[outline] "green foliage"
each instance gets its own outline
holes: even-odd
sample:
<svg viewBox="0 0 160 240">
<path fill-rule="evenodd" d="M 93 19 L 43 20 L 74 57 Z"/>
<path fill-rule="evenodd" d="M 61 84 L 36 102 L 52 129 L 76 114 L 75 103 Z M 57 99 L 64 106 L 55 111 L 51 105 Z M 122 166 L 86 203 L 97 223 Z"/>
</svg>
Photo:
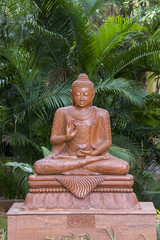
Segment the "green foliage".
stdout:
<svg viewBox="0 0 160 240">
<path fill-rule="evenodd" d="M 156 178 L 153 172 L 148 168 L 147 167 L 145 168 L 140 164 L 134 164 L 134 167 L 130 168 L 130 172 L 134 177 L 134 184 L 133 188 L 135 193 L 136 193 L 137 197 L 139 200 L 140 201 L 142 201 L 143 198 L 142 193 L 145 189 L 151 189 L 152 187 L 156 182 Z"/>
<path fill-rule="evenodd" d="M 7 218 L 6 213 L 4 214 L 5 213 L 0 213 L 0 230 L 3 230 L 1 229 L 6 230 L 7 230 Z"/>
<path fill-rule="evenodd" d="M 0 213 L 0 236 L 1 240 L 6 240 L 7 238 L 7 218 L 6 213 L 4 214 L 5 213 Z"/>
<path fill-rule="evenodd" d="M 9 198 L 10 199 L 14 199 L 18 194 L 15 186 L 13 180 L 12 176 L 11 169 L 10 169 L 6 166 L 0 162 L 0 195 L 4 197 L 5 199 Z"/>
<path fill-rule="evenodd" d="M 37 158 L 41 155 L 41 150 L 35 134 L 36 132 L 40 133 L 43 123 L 49 117 L 51 122 L 54 115 L 48 115 L 48 110 L 52 111 L 58 107 L 66 105 L 72 102 L 69 96 L 70 82 L 66 84 L 62 83 L 57 85 L 57 87 L 51 86 L 47 86 L 45 81 L 42 81 L 39 73 L 38 73 L 36 64 L 33 63 L 33 59 L 31 55 L 25 51 L 16 49 L 12 49 L 1 53 L 2 57 L 8 59 L 7 65 L 10 70 L 10 73 L 5 73 L 13 76 L 6 87 L 1 89 L 2 95 L 2 99 L 5 99 L 6 104 L 9 107 L 3 107 L 3 103 L 2 105 L 0 114 L 2 115 L 0 125 L 1 123 L 1 134 L 6 136 L 10 139 L 10 143 L 13 147 L 20 146 L 18 154 L 23 161 L 31 161 L 32 152 L 38 151 Z M 23 153 L 23 156 L 21 156 L 21 149 Z M 47 127 L 50 131 L 51 126 Z M 27 152 L 28 154 L 28 159 L 24 159 L 27 158 Z M 8 93 L 12 91 L 11 95 Z M 47 132 L 46 138 L 49 134 Z M 45 141 L 41 144 L 44 145 Z M 5 96 L 8 96 L 7 100 Z"/>
<path fill-rule="evenodd" d="M 131 33 L 133 34 L 136 32 L 144 30 L 141 26 L 135 23 L 131 20 L 127 18 L 122 18 L 124 17 L 120 16 L 116 18 L 114 17 L 108 17 L 108 18 L 104 24 L 98 29 L 97 33 L 93 35 L 93 42 L 91 42 L 91 46 L 88 46 L 91 48 L 86 47 L 85 52 L 85 56 L 86 56 L 83 61 L 90 75 L 96 72 L 102 63 L 106 60 L 108 64 L 108 62 L 110 58 L 113 54 L 114 51 L 115 53 L 120 44 L 123 44 L 123 40 Z"/>
<path fill-rule="evenodd" d="M 141 1 L 141 2 L 134 6 L 133 15 L 134 13 L 134 20 L 138 21 L 141 25 L 144 25 L 148 27 L 151 32 L 158 28 L 160 20 L 160 16 L 159 18 L 160 12 L 160 4 L 158 2 L 160 1 Z"/>
<path fill-rule="evenodd" d="M 34 172 L 32 168 L 29 164 L 20 163 L 16 162 L 9 162 L 6 164 L 4 164 L 0 162 L 0 195 L 4 197 L 5 199 L 10 198 L 8 199 L 20 198 L 18 199 L 24 198 L 28 191 L 28 179 L 29 175 L 34 174 Z"/>
<path fill-rule="evenodd" d="M 138 20 L 138 16 L 132 19 L 128 18 L 133 14 L 134 2 L 126 1 L 117 2 L 121 7 L 121 16 L 115 17 L 108 16 L 99 23 L 96 23 L 95 18 L 104 1 L 89 1 L 39 0 L 30 1 L 8 0 L 0 3 L 0 33 L 2 37 L 0 43 L 0 133 L 2 137 L 1 152 L 6 155 L 7 148 L 11 149 L 15 161 L 32 163 L 36 160 L 41 158 L 45 150 L 39 146 L 44 146 L 49 149 L 49 138 L 54 114 L 57 108 L 70 105 L 71 101 L 68 93 L 72 82 L 80 72 L 88 73 L 95 86 L 96 94 L 94 104 L 108 110 L 111 116 L 111 121 L 113 137 L 113 145 L 110 150 L 112 154 L 127 160 L 132 168 L 139 169 L 147 175 L 147 166 L 153 167 L 153 162 L 159 163 L 159 113 L 158 108 L 159 96 L 147 95 L 140 82 L 141 76 L 147 71 L 152 71 L 154 76 L 159 74 L 160 65 L 159 56 L 160 48 L 159 37 L 159 31 L 156 26 L 156 32 L 149 33 L 146 24 L 141 25 L 133 19 Z M 117 1 L 107 2 L 106 8 Z M 142 8 L 147 9 L 143 4 L 138 3 Z M 141 189 L 142 182 L 137 181 Z M 150 2 L 149 7 L 153 6 Z"/>
<path fill-rule="evenodd" d="M 112 228 L 108 229 L 105 229 L 111 240 L 116 240 L 117 239 L 116 236 L 116 230 Z"/>
<path fill-rule="evenodd" d="M 110 80 L 108 77 L 107 80 L 105 80 L 97 85 L 95 88 L 95 90 L 98 94 L 103 96 L 104 95 L 103 93 L 105 92 L 110 95 L 112 94 L 114 96 L 119 95 L 117 96 L 122 96 L 128 100 L 134 105 L 136 105 L 140 107 L 144 105 L 144 99 L 145 93 L 144 91 L 140 89 L 140 87 L 135 84 L 135 82 L 127 80 L 123 78 L 119 78 Z"/>
<path fill-rule="evenodd" d="M 7 238 L 7 231 L 6 230 L 2 230 L 2 234 L 0 234 L 1 240 L 6 240 Z"/>
<path fill-rule="evenodd" d="M 136 61 L 140 58 L 156 53 L 160 52 L 160 42 L 158 41 L 144 41 L 144 42 L 136 44 L 130 48 L 125 51 L 124 50 L 116 54 L 110 62 L 106 59 L 107 61 L 106 69 L 108 73 L 108 77 L 110 78 L 117 74 L 119 72 L 124 68 Z M 110 67 L 113 66 L 115 67 Z"/>
<path fill-rule="evenodd" d="M 41 147 L 43 152 L 44 157 L 46 157 L 50 154 L 50 150 L 49 150 L 45 147 Z"/>
<path fill-rule="evenodd" d="M 65 236 L 63 235 L 55 239 L 56 238 L 50 237 L 46 237 L 46 239 L 51 240 L 93 240 L 93 239 L 89 233 L 87 234 L 82 234 L 78 237 L 77 237 L 72 233 L 71 235 Z"/>
<path fill-rule="evenodd" d="M 9 162 L 6 164 L 5 165 L 12 168 L 12 176 L 14 184 L 19 192 L 20 193 L 22 194 L 22 198 L 24 198 L 28 191 L 29 186 L 28 185 L 28 179 L 29 175 L 33 174 L 35 173 L 31 166 L 29 164 L 14 162 Z"/>
<path fill-rule="evenodd" d="M 112 145 L 109 150 L 109 153 L 112 155 L 125 160 L 129 163 L 131 163 L 131 160 L 133 157 L 129 150 L 124 148 L 122 148 Z"/>
</svg>

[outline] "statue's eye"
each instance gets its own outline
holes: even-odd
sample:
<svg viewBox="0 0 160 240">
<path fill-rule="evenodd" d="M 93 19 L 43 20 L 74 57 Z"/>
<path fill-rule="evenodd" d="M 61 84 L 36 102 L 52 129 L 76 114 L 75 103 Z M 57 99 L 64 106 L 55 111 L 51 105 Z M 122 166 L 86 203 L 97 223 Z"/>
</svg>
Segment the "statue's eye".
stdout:
<svg viewBox="0 0 160 240">
<path fill-rule="evenodd" d="M 89 94 L 86 92 L 85 91 L 84 96 L 87 96 Z"/>
<path fill-rule="evenodd" d="M 80 96 L 80 92 L 77 92 L 76 95 L 79 96 Z"/>
</svg>

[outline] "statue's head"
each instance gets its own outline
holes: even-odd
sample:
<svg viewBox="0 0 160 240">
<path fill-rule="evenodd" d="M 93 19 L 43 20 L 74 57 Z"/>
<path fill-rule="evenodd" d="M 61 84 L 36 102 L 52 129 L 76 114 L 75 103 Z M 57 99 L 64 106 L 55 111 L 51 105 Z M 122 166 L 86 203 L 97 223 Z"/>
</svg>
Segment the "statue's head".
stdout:
<svg viewBox="0 0 160 240">
<path fill-rule="evenodd" d="M 94 87 L 93 83 L 89 80 L 88 75 L 87 75 L 83 73 L 76 78 L 78 79 L 74 81 L 72 85 L 72 89 L 70 90 L 70 94 L 72 99 L 72 103 L 73 105 L 78 107 L 79 108 L 86 108 L 92 105 L 92 102 L 95 95 Z"/>
</svg>

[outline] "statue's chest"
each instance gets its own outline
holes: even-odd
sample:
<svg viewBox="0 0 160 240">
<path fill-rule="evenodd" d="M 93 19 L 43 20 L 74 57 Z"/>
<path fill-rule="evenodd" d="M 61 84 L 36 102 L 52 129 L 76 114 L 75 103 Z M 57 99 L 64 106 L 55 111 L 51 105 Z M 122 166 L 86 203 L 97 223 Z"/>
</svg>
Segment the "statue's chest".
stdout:
<svg viewBox="0 0 160 240">
<path fill-rule="evenodd" d="M 77 145 L 81 144 L 86 145 L 86 144 L 88 145 L 89 143 L 91 127 L 93 124 L 95 116 L 95 113 L 92 107 L 91 111 L 87 112 L 79 112 L 79 114 L 75 114 L 77 113 L 73 111 L 69 111 L 70 114 L 68 114 L 66 123 L 67 122 L 68 123 L 72 121 L 74 124 L 77 131 L 77 132 L 74 138 L 70 141 L 73 145 Z"/>
<path fill-rule="evenodd" d="M 73 146 L 73 147 L 76 151 L 80 149 L 87 150 L 91 149 L 90 148 L 90 131 L 92 124 L 92 123 L 91 119 L 87 119 L 89 120 L 81 121 L 77 120 L 74 122 L 76 127 L 77 132 L 75 136 L 71 141 L 71 143 Z"/>
<path fill-rule="evenodd" d="M 75 118 L 70 117 L 67 122 L 73 121 L 77 131 L 77 135 L 79 135 L 77 136 L 85 134 L 86 132 L 89 133 L 90 129 L 90 128 L 92 125 L 92 119 L 91 117 L 87 119 L 83 120 L 73 119 Z"/>
<path fill-rule="evenodd" d="M 92 123 L 91 119 L 87 119 L 89 120 L 81 121 L 77 120 L 74 122 L 77 130 L 76 138 L 78 139 L 82 138 L 80 139 L 89 139 L 90 133 L 90 129 L 92 125 Z"/>
</svg>

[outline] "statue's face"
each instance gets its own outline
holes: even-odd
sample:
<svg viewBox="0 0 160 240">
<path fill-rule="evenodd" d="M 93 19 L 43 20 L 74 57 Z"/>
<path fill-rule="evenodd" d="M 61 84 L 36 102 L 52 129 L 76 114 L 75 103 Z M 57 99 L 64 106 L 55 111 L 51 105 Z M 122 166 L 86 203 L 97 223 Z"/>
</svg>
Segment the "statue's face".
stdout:
<svg viewBox="0 0 160 240">
<path fill-rule="evenodd" d="M 86 108 L 92 105 L 92 102 L 95 95 L 95 92 L 91 89 L 93 88 L 87 87 L 74 87 L 70 92 L 72 100 L 75 106 L 79 107 L 80 108 Z"/>
</svg>

